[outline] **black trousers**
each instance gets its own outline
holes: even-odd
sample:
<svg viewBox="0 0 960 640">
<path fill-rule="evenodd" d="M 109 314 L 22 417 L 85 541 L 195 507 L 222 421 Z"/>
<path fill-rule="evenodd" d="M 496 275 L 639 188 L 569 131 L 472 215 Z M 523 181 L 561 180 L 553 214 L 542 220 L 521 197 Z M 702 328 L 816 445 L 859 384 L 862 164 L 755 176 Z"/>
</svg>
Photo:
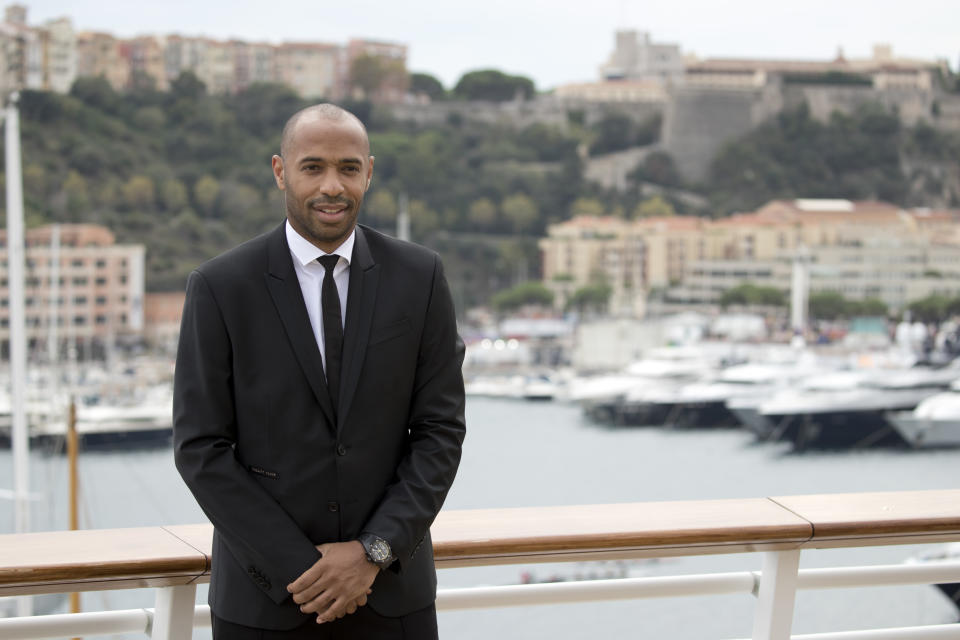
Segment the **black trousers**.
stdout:
<svg viewBox="0 0 960 640">
<path fill-rule="evenodd" d="M 315 617 L 311 617 L 301 626 L 288 630 L 273 630 L 252 628 L 230 622 L 211 614 L 214 640 L 438 640 L 438 631 L 435 604 L 402 617 L 393 618 L 379 615 L 368 606 L 360 607 L 355 613 L 331 622 L 317 625 Z"/>
</svg>

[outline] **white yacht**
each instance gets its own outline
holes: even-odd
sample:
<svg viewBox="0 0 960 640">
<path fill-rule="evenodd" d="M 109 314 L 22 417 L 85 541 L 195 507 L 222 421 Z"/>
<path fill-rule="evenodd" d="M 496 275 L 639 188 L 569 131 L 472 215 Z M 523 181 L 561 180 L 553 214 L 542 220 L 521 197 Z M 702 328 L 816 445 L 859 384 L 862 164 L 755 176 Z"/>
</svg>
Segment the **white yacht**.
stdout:
<svg viewBox="0 0 960 640">
<path fill-rule="evenodd" d="M 903 444 L 903 440 L 884 417 L 890 411 L 911 410 L 924 400 L 948 387 L 960 374 L 957 368 L 932 369 L 916 367 L 908 369 L 873 369 L 846 371 L 807 379 L 800 389 L 782 391 L 760 405 L 758 413 L 774 426 L 770 438 L 791 441 L 795 449 L 813 448 L 840 448 Z"/>
<path fill-rule="evenodd" d="M 913 411 L 888 412 L 885 417 L 907 443 L 916 448 L 935 447 L 960 447 L 960 380 L 955 380 L 950 386 L 950 390 L 935 394 L 920 402 Z"/>
</svg>

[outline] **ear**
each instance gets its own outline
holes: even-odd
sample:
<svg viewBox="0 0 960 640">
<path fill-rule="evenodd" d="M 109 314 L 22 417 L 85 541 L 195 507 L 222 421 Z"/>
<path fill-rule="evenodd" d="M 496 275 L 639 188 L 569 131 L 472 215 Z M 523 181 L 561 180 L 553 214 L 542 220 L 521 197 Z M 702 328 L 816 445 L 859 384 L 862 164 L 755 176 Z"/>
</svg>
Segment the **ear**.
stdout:
<svg viewBox="0 0 960 640">
<path fill-rule="evenodd" d="M 369 164 L 365 184 L 364 191 L 366 192 L 369 188 L 370 184 L 372 180 L 373 170 L 375 157 L 371 155 L 369 158 Z"/>
<path fill-rule="evenodd" d="M 271 160 L 272 168 L 277 186 L 281 190 L 285 190 L 284 173 L 284 166 L 283 159 L 278 155 L 273 155 Z"/>
</svg>

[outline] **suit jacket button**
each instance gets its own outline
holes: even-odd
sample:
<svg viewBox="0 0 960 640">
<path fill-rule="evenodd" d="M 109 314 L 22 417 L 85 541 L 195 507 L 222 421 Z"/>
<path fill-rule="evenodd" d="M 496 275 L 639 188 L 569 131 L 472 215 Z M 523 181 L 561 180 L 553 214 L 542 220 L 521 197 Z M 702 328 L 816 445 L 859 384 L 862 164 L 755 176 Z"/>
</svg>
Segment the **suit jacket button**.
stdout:
<svg viewBox="0 0 960 640">
<path fill-rule="evenodd" d="M 342 444 L 337 445 L 337 454 L 341 456 L 342 456 L 346 455 L 347 451 L 346 447 Z"/>
<path fill-rule="evenodd" d="M 327 503 L 328 510 L 331 512 L 337 512 L 339 511 L 339 507 L 338 503 L 334 501 L 331 501 Z"/>
</svg>

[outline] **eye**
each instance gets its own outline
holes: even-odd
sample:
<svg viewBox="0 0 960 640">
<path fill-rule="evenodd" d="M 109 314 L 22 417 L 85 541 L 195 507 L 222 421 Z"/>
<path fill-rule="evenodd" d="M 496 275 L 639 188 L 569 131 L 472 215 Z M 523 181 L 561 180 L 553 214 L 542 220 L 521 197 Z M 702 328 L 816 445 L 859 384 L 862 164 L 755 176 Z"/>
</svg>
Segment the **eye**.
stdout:
<svg viewBox="0 0 960 640">
<path fill-rule="evenodd" d="M 343 169 L 342 169 L 345 173 L 354 174 L 359 172 L 360 171 L 359 167 L 358 167 L 354 165 L 350 165 L 343 167 Z"/>
</svg>

